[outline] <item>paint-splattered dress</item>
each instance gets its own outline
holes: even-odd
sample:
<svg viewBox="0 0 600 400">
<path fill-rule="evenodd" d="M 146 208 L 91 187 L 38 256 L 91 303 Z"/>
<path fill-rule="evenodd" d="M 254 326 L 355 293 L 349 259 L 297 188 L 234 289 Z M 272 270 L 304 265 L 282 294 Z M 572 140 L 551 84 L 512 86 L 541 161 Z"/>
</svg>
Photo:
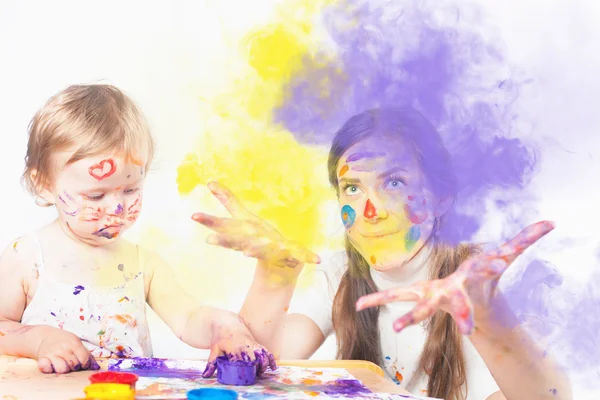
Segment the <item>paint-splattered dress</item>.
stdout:
<svg viewBox="0 0 600 400">
<path fill-rule="evenodd" d="M 94 357 L 152 357 L 152 347 L 146 315 L 146 305 L 143 273 L 139 272 L 131 277 L 127 278 L 123 284 L 115 287 L 94 287 L 69 284 L 60 281 L 48 273 L 44 266 L 42 247 L 36 235 L 32 235 L 38 246 L 38 266 L 39 278 L 36 292 L 23 314 L 21 323 L 28 325 L 48 325 L 69 331 L 78 336 Z M 140 265 L 137 271 L 143 271 Z"/>
<path fill-rule="evenodd" d="M 415 303 L 397 302 L 381 307 L 378 320 L 382 354 L 384 358 L 384 369 L 388 378 L 415 395 L 427 395 L 427 376 L 416 369 L 427 337 L 427 333 L 424 324 L 406 327 L 401 333 L 394 333 L 393 323 L 396 319 L 411 310 Z M 319 326 L 326 338 L 333 334 L 332 313 L 333 299 L 346 268 L 346 257 L 344 252 L 336 254 L 314 270 L 314 278 L 309 289 L 303 291 L 299 289 L 293 299 L 288 312 L 306 315 Z M 486 398 L 499 389 L 483 360 L 469 340 L 464 336 L 463 346 L 467 369 L 468 399 L 478 400 Z M 371 275 L 379 290 L 386 290 L 394 287 L 407 286 L 418 281 L 427 280 L 427 264 L 429 252 L 424 249 L 399 271 L 384 273 L 371 269 Z"/>
</svg>

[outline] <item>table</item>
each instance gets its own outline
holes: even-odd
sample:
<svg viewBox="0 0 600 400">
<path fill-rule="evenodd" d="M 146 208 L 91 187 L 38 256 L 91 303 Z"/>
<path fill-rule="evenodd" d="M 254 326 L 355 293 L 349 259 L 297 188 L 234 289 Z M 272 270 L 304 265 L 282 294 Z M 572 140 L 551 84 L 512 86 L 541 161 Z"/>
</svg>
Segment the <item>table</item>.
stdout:
<svg viewBox="0 0 600 400">
<path fill-rule="evenodd" d="M 89 384 L 88 376 L 95 372 L 87 371 L 82 371 L 63 375 L 43 374 L 38 370 L 36 360 L 0 355 L 0 400 L 27 400 L 31 399 L 62 400 L 75 399 L 84 397 L 83 388 Z M 373 392 L 407 394 L 408 392 L 385 378 L 382 370 L 375 364 L 364 361 L 343 361 L 339 360 L 327 361 L 297 360 L 281 360 L 278 364 L 284 366 L 297 366 L 311 368 L 344 368 Z M 99 360 L 101 366 L 105 360 Z"/>
</svg>

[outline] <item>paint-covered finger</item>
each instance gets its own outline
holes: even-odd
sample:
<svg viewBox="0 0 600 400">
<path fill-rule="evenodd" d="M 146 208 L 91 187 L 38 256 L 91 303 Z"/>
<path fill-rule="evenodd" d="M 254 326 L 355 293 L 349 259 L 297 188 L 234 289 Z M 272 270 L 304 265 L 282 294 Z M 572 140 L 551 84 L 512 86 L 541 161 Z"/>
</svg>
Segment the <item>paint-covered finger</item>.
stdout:
<svg viewBox="0 0 600 400">
<path fill-rule="evenodd" d="M 254 350 L 254 352 L 257 362 L 257 375 L 260 376 L 264 373 L 269 365 L 269 362 L 264 350 L 265 349 L 259 348 Z"/>
<path fill-rule="evenodd" d="M 450 297 L 450 309 L 449 311 L 452 317 L 455 321 L 462 335 L 469 335 L 472 333 L 474 325 L 473 305 L 470 299 L 466 293 L 462 291 L 455 291 Z"/>
<path fill-rule="evenodd" d="M 215 372 L 217 367 L 216 362 L 217 357 L 221 355 L 222 353 L 223 352 L 219 349 L 218 345 L 213 345 L 210 352 L 206 367 L 202 374 L 203 379 L 204 378 L 209 378 L 213 376 Z"/>
<path fill-rule="evenodd" d="M 84 370 L 89 368 L 93 359 L 88 349 L 82 344 L 76 346 L 73 350 L 74 355 L 77 359 L 81 369 L 85 369 Z"/>
<path fill-rule="evenodd" d="M 213 181 L 213 182 L 208 183 L 207 187 L 213 194 L 217 198 L 234 218 L 239 219 L 251 219 L 255 217 L 253 214 L 246 209 L 229 188 L 217 182 Z"/>
<path fill-rule="evenodd" d="M 66 360 L 65 361 L 62 357 L 54 356 L 49 357 L 49 358 L 51 362 L 52 366 L 53 369 L 56 374 L 64 374 L 70 372 L 70 368 Z"/>
<path fill-rule="evenodd" d="M 192 215 L 192 219 L 197 222 L 217 232 L 227 233 L 228 232 L 234 232 L 240 229 L 240 221 L 237 221 L 230 218 L 223 218 L 199 212 Z"/>
<path fill-rule="evenodd" d="M 242 351 L 238 357 L 241 358 L 242 361 L 247 362 L 251 362 L 255 360 L 255 356 L 253 352 L 246 351 Z M 251 355 L 252 353 L 252 357 Z"/>
<path fill-rule="evenodd" d="M 394 288 L 360 297 L 356 304 L 356 311 L 360 311 L 365 309 L 398 301 L 418 301 L 421 297 L 420 291 L 418 286 L 413 285 L 406 288 Z"/>
<path fill-rule="evenodd" d="M 509 265 L 513 261 L 529 247 L 555 228 L 555 224 L 550 221 L 540 221 L 525 228 L 509 241 L 502 245 L 498 250 L 498 256 L 505 259 Z"/>
<path fill-rule="evenodd" d="M 269 366 L 272 372 L 277 370 L 277 363 L 274 355 L 270 352 L 266 350 L 265 349 L 269 362 Z"/>
<path fill-rule="evenodd" d="M 319 255 L 307 249 L 304 248 L 301 250 L 302 254 L 302 259 L 304 263 L 313 264 L 320 264 L 321 262 Z"/>
<path fill-rule="evenodd" d="M 437 304 L 434 300 L 427 300 L 419 303 L 409 312 L 399 318 L 394 322 L 393 327 L 394 331 L 398 333 L 408 326 L 412 325 L 417 324 L 432 316 L 438 309 Z"/>
<path fill-rule="evenodd" d="M 90 364 L 89 369 L 92 370 L 100 370 L 100 366 L 97 362 L 93 356 L 91 356 L 90 360 Z"/>
</svg>

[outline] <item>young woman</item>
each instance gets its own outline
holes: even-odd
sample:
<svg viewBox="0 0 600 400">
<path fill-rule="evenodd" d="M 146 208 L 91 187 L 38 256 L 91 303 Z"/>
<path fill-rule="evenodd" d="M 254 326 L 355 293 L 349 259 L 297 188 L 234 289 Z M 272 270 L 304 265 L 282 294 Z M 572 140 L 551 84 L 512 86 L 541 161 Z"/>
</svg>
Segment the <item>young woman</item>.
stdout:
<svg viewBox="0 0 600 400">
<path fill-rule="evenodd" d="M 552 223 L 544 222 L 530 226 L 510 242 L 496 250 L 485 253 L 470 245 L 448 246 L 443 217 L 451 211 L 456 189 L 450 158 L 436 130 L 423 115 L 410 108 L 386 108 L 366 111 L 349 119 L 334 137 L 328 164 L 330 182 L 338 195 L 342 221 L 346 229 L 346 251 L 317 267 L 314 282 L 307 294 L 290 302 L 303 263 L 320 263 L 318 256 L 289 242 L 270 226 L 246 210 L 226 188 L 216 183 L 209 184 L 210 189 L 232 214 L 232 220 L 197 213 L 193 218 L 216 232 L 207 239 L 209 243 L 237 250 L 258 259 L 256 273 L 241 313 L 256 340 L 284 359 L 309 358 L 332 332 L 337 336 L 338 358 L 367 360 L 383 366 L 389 377 L 412 392 L 445 399 L 508 399 L 571 398 L 569 383 L 553 364 L 510 319 L 510 315 L 496 286 L 504 270 L 526 248 L 553 228 Z"/>
</svg>

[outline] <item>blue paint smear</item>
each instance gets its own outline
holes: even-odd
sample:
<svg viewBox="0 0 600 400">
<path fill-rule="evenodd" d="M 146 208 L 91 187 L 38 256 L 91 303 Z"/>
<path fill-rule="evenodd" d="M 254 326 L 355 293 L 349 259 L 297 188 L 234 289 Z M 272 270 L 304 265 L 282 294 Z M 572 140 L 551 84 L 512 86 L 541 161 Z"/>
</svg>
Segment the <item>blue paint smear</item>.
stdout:
<svg viewBox="0 0 600 400">
<path fill-rule="evenodd" d="M 342 221 L 346 229 L 349 229 L 354 224 L 356 217 L 356 213 L 354 209 L 352 207 L 348 205 L 344 205 L 341 210 L 341 215 Z"/>
</svg>

